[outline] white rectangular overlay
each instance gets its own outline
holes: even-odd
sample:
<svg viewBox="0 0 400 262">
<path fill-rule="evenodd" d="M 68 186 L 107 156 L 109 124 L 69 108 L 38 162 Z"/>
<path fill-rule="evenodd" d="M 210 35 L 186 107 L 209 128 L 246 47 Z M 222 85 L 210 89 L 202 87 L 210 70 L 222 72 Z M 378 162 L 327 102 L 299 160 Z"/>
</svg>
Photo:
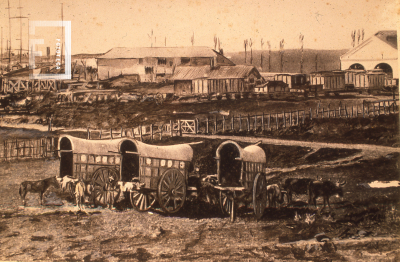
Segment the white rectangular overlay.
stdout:
<svg viewBox="0 0 400 262">
<path fill-rule="evenodd" d="M 64 34 L 65 44 L 63 49 L 65 54 L 61 54 L 64 56 L 65 72 L 64 74 L 30 74 L 30 79 L 71 79 L 71 21 L 29 21 L 29 35 L 35 35 L 35 27 L 64 27 Z M 35 57 L 43 55 L 41 51 L 36 51 L 36 45 L 40 44 L 44 44 L 44 39 L 35 39 L 30 36 L 29 42 L 29 68 L 34 70 L 35 66 Z"/>
</svg>

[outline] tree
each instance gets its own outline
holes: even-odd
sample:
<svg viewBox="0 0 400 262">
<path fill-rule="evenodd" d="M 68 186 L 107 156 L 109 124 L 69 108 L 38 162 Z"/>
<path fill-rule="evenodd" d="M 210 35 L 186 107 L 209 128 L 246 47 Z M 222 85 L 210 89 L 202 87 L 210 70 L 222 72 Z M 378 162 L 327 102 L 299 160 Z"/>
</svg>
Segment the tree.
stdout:
<svg viewBox="0 0 400 262">
<path fill-rule="evenodd" d="M 251 58 L 250 62 L 252 65 L 253 60 L 252 51 L 252 45 L 253 43 L 251 38 L 250 37 L 249 45 L 251 49 Z"/>
<path fill-rule="evenodd" d="M 267 41 L 267 43 L 269 50 L 268 65 L 268 71 L 271 72 L 271 46 L 270 41 Z"/>
<path fill-rule="evenodd" d="M 300 73 L 303 73 L 303 48 L 304 34 L 303 36 L 300 32 L 299 40 L 301 44 L 301 52 L 300 67 Z"/>
<path fill-rule="evenodd" d="M 261 68 L 261 71 L 263 71 L 263 47 L 264 43 L 262 37 L 261 40 L 261 54 L 260 58 L 261 60 L 260 64 Z"/>
<path fill-rule="evenodd" d="M 281 59 L 280 68 L 281 66 L 280 71 L 283 72 L 283 56 L 284 50 L 283 52 L 284 48 L 284 40 L 283 38 L 280 42 L 280 57 Z"/>
<path fill-rule="evenodd" d="M 247 49 L 248 41 L 246 38 L 244 41 L 245 56 L 245 65 L 247 62 Z"/>
</svg>

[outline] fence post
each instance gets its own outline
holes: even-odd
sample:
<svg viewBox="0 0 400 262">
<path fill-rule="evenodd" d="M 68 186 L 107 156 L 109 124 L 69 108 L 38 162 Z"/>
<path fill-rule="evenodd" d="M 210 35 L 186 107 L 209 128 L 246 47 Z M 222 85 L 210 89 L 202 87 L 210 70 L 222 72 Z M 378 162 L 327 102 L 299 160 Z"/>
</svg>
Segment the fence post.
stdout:
<svg viewBox="0 0 400 262">
<path fill-rule="evenodd" d="M 181 136 L 182 136 L 181 121 L 182 120 L 178 120 L 178 135 Z"/>
<path fill-rule="evenodd" d="M 315 118 L 318 119 L 319 115 L 318 106 L 316 109 L 316 113 Z"/>
<path fill-rule="evenodd" d="M 242 131 L 241 117 L 241 115 L 239 115 L 239 132 Z"/>
<path fill-rule="evenodd" d="M 123 136 L 123 128 L 121 126 L 121 139 Z"/>
<path fill-rule="evenodd" d="M 341 118 L 341 107 L 339 107 L 339 113 L 338 111 L 339 115 L 339 118 Z"/>
<path fill-rule="evenodd" d="M 282 115 L 283 113 L 283 127 L 286 127 L 286 121 L 285 112 L 283 111 Z"/>
<path fill-rule="evenodd" d="M 150 126 L 151 138 L 152 142 L 154 138 L 153 129 L 153 125 L 151 122 Z"/>
<path fill-rule="evenodd" d="M 303 115 L 302 124 L 304 124 L 305 120 L 305 110 L 303 110 Z"/>
<path fill-rule="evenodd" d="M 310 120 L 312 120 L 312 109 L 311 108 L 309 109 L 310 115 Z"/>
<path fill-rule="evenodd" d="M 198 134 L 199 126 L 199 120 L 197 117 L 195 120 L 195 134 Z"/>
<path fill-rule="evenodd" d="M 297 110 L 297 122 L 296 124 L 298 127 L 299 123 L 299 110 Z"/>
<path fill-rule="evenodd" d="M 383 104 L 384 108 L 384 115 L 386 115 L 386 101 L 384 101 L 384 106 Z"/>
<path fill-rule="evenodd" d="M 173 124 L 171 119 L 170 122 L 170 136 L 173 137 Z"/>
<path fill-rule="evenodd" d="M 215 123 L 214 130 L 216 134 L 217 132 L 217 115 L 215 115 Z"/>
<path fill-rule="evenodd" d="M 328 104 L 328 112 L 327 110 L 328 114 L 328 118 L 330 118 L 330 108 Z"/>
<path fill-rule="evenodd" d="M 381 107 L 380 103 L 381 104 L 379 101 L 378 106 L 378 116 L 380 116 Z"/>
<path fill-rule="evenodd" d="M 365 117 L 365 111 L 364 113 L 365 110 L 364 106 L 365 108 L 364 104 L 364 100 L 363 102 L 362 107 L 362 114 L 364 119 Z"/>
<path fill-rule="evenodd" d="M 140 141 L 143 141 L 142 129 L 142 125 L 139 125 L 139 129 Z"/>
<path fill-rule="evenodd" d="M 110 127 L 110 134 L 112 140 L 113 138 L 112 127 L 111 129 Z"/>
<path fill-rule="evenodd" d="M 277 131 L 279 129 L 278 116 L 278 112 L 276 115 L 276 125 Z"/>
<path fill-rule="evenodd" d="M 232 131 L 234 131 L 234 115 L 232 115 L 231 126 Z"/>
<path fill-rule="evenodd" d="M 292 111 L 290 111 L 290 117 L 289 118 L 290 122 L 290 126 L 292 126 Z"/>
<path fill-rule="evenodd" d="M 353 118 L 354 114 L 354 106 L 352 105 L 351 118 Z"/>
<path fill-rule="evenodd" d="M 264 113 L 263 111 L 261 120 L 262 126 L 262 132 L 264 132 L 264 127 L 265 129 L 264 124 Z"/>
<path fill-rule="evenodd" d="M 222 131 L 224 134 L 225 130 L 225 116 L 223 116 L 222 125 Z"/>
<path fill-rule="evenodd" d="M 207 116 L 206 121 L 206 134 L 210 133 L 209 132 L 209 119 Z"/>
<path fill-rule="evenodd" d="M 375 116 L 375 103 L 373 103 L 373 116 Z M 369 114 L 368 113 L 368 115 L 369 115 Z"/>
<path fill-rule="evenodd" d="M 163 132 L 164 126 L 164 124 L 161 125 L 160 136 L 160 142 L 162 139 Z"/>
<path fill-rule="evenodd" d="M 90 131 L 88 126 L 87 129 L 87 139 L 90 140 Z"/>
<path fill-rule="evenodd" d="M 100 134 L 100 139 L 102 139 L 102 129 L 101 127 Z"/>
<path fill-rule="evenodd" d="M 254 126 L 253 126 L 255 133 L 257 129 L 257 115 L 255 115 L 254 118 Z"/>
<path fill-rule="evenodd" d="M 247 122 L 247 130 L 249 133 L 250 129 L 250 116 L 248 113 Z"/>
<path fill-rule="evenodd" d="M 268 130 L 270 130 L 271 114 L 268 114 Z"/>
<path fill-rule="evenodd" d="M 346 118 L 348 118 L 348 114 L 347 107 L 345 104 L 345 110 Z"/>
</svg>

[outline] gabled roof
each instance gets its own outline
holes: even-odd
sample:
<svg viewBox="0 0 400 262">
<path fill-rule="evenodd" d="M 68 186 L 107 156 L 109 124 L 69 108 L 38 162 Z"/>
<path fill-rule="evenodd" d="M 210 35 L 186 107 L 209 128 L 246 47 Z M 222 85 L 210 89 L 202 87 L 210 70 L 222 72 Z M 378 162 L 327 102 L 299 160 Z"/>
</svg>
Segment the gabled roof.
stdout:
<svg viewBox="0 0 400 262">
<path fill-rule="evenodd" d="M 209 78 L 212 79 L 225 79 L 240 78 L 244 78 L 248 76 L 251 72 L 253 72 L 258 76 L 256 77 L 261 77 L 260 73 L 259 72 L 254 66 L 242 65 L 237 65 L 235 66 L 222 66 L 215 70 L 211 70 Z"/>
<path fill-rule="evenodd" d="M 178 66 L 180 67 L 176 67 L 174 74 L 170 79 L 171 80 L 191 80 L 195 79 L 208 78 L 211 70 L 211 66 Z"/>
<path fill-rule="evenodd" d="M 395 30 L 383 30 L 385 31 L 380 31 L 375 34 L 375 36 L 391 46 L 396 49 L 397 49 L 397 31 Z"/>
<path fill-rule="evenodd" d="M 249 74 L 253 72 L 258 77 L 262 77 L 258 71 L 254 66 L 242 65 L 237 65 L 235 66 L 222 66 L 211 69 L 211 66 L 202 66 L 198 67 L 192 66 L 176 67 L 174 74 L 169 80 L 191 80 L 204 78 L 215 79 L 227 79 L 242 78 L 246 78 Z"/>
<path fill-rule="evenodd" d="M 367 45 L 372 42 L 374 38 L 377 38 L 394 48 L 397 49 L 397 31 L 395 30 L 381 30 L 383 31 L 379 31 L 376 33 L 371 37 L 365 40 L 357 46 L 351 49 L 341 56 L 341 59 L 349 56 L 355 53 L 359 50 L 363 48 Z"/>
<path fill-rule="evenodd" d="M 191 46 L 193 47 L 136 47 L 132 48 L 120 47 L 113 48 L 103 55 L 98 57 L 98 59 L 119 59 L 134 58 L 157 57 L 161 58 L 174 57 L 215 57 L 217 56 L 211 48 L 205 47 L 197 47 Z"/>
</svg>

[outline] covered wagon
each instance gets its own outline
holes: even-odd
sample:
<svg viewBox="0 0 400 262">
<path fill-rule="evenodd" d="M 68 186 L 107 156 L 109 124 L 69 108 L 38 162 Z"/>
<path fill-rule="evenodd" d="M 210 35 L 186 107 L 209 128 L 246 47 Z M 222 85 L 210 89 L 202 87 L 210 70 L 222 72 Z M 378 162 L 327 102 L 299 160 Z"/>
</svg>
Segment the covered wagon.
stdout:
<svg viewBox="0 0 400 262">
<path fill-rule="evenodd" d="M 177 212 L 183 205 L 189 192 L 197 189 L 188 185 L 188 176 L 193 167 L 191 162 L 193 157 L 193 148 L 188 144 L 162 146 L 150 145 L 128 138 L 109 140 L 87 140 L 69 136 L 62 136 L 59 143 L 60 165 L 60 177 L 69 176 L 77 179 L 81 179 L 92 184 L 95 192 L 95 200 L 102 204 L 108 204 L 108 196 L 112 192 L 117 200 L 121 191 L 125 191 L 125 196 L 129 198 L 134 208 L 140 211 L 147 211 L 157 200 L 163 210 L 168 213 Z M 116 188 L 109 193 L 106 185 L 115 180 Z"/>
<path fill-rule="evenodd" d="M 267 204 L 267 194 L 266 190 L 267 184 L 265 172 L 266 162 L 266 155 L 263 149 L 256 144 L 242 148 L 239 144 L 233 141 L 225 141 L 219 145 L 216 151 L 217 170 L 217 174 L 213 175 L 215 179 L 215 188 L 219 191 L 220 205 L 223 213 L 230 215 L 232 222 L 235 218 L 235 213 L 236 203 L 243 203 L 252 205 L 255 215 L 257 219 L 261 218 Z"/>
</svg>

